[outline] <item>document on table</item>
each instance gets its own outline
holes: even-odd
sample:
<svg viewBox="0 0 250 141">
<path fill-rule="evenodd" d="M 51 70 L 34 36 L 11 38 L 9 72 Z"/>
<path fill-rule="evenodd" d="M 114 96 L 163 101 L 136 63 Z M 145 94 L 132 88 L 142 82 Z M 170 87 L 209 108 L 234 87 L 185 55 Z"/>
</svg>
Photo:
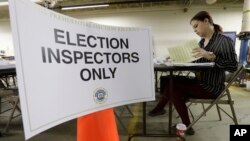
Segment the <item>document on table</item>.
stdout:
<svg viewBox="0 0 250 141">
<path fill-rule="evenodd" d="M 212 66 L 210 67 L 214 66 L 215 63 L 213 62 L 209 62 L 205 63 L 172 63 L 172 66 Z"/>
<path fill-rule="evenodd" d="M 182 63 L 195 61 L 196 60 L 200 58 L 197 58 L 193 57 L 192 50 L 193 48 L 197 48 L 198 47 L 198 43 L 197 40 L 191 40 L 189 41 L 184 43 L 173 47 L 168 48 L 169 53 L 170 57 L 173 61 L 173 62 L 178 63 Z"/>
</svg>

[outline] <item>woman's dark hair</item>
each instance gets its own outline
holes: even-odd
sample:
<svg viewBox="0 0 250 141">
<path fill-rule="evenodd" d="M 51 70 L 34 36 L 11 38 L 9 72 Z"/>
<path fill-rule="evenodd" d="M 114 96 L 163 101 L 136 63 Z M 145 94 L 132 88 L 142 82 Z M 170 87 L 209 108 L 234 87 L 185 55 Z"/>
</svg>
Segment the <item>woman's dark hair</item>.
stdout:
<svg viewBox="0 0 250 141">
<path fill-rule="evenodd" d="M 213 20 L 209 13 L 206 11 L 201 11 L 197 13 L 190 21 L 190 24 L 193 20 L 204 21 L 206 19 L 208 19 L 209 23 L 214 26 L 214 30 L 218 32 L 223 32 L 222 29 L 222 27 L 220 25 L 216 24 L 214 24 Z"/>
</svg>

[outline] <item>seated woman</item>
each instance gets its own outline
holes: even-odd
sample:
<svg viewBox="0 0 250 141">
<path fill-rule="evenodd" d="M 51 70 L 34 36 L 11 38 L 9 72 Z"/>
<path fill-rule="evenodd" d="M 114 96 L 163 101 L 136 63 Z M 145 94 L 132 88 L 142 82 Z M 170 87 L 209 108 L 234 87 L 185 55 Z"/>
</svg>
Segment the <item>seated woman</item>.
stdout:
<svg viewBox="0 0 250 141">
<path fill-rule="evenodd" d="M 191 26 L 193 27 L 194 31 L 201 39 L 199 43 L 199 47 L 193 49 L 193 56 L 201 59 L 194 61 L 198 63 L 214 62 L 215 66 L 211 69 L 204 71 L 196 73 L 196 78 L 192 79 L 185 77 L 173 77 L 173 89 L 172 102 L 181 118 L 182 122 L 187 126 L 191 125 L 190 124 L 190 120 L 188 115 L 188 111 L 185 102 L 187 98 L 212 99 L 216 99 L 219 94 L 221 93 L 224 88 L 225 76 L 225 71 L 234 72 L 237 68 L 238 65 L 237 58 L 234 47 L 233 46 L 233 42 L 230 38 L 223 35 L 221 27 L 213 22 L 213 20 L 209 13 L 205 11 L 201 11 L 194 16 L 190 21 Z M 165 113 L 164 107 L 167 103 L 169 99 L 169 87 L 167 83 L 164 88 L 163 94 L 159 102 L 155 108 L 149 112 L 149 116 L 153 116 Z M 185 133 L 191 135 L 195 133 L 192 127 Z M 162 81 L 165 81 L 166 84 L 169 78 L 165 77 Z"/>
</svg>

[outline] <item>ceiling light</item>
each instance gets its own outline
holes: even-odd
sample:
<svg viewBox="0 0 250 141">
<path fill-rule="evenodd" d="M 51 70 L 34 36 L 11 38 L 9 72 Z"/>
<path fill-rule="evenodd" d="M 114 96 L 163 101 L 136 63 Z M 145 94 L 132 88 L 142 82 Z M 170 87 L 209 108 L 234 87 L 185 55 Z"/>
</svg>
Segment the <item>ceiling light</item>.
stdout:
<svg viewBox="0 0 250 141">
<path fill-rule="evenodd" d="M 99 4 L 97 5 L 92 5 L 78 6 L 74 6 L 62 7 L 61 10 L 69 10 L 80 9 L 93 8 L 102 7 L 106 7 L 110 5 L 108 4 Z"/>
<path fill-rule="evenodd" d="M 0 6 L 7 6 L 8 4 L 8 2 L 0 2 Z"/>
<path fill-rule="evenodd" d="M 212 4 L 216 3 L 217 0 L 206 0 L 207 5 L 208 4 Z"/>
</svg>

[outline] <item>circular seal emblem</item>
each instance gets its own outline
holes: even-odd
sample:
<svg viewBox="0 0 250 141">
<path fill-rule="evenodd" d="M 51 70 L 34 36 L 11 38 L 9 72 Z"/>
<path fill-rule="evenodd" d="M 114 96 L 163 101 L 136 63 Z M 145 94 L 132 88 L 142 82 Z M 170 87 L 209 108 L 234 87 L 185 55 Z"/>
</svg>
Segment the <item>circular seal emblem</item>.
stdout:
<svg viewBox="0 0 250 141">
<path fill-rule="evenodd" d="M 101 104 L 106 102 L 108 96 L 107 91 L 103 88 L 97 88 L 99 89 L 95 90 L 93 97 L 94 97 L 94 101 L 97 103 Z"/>
</svg>

